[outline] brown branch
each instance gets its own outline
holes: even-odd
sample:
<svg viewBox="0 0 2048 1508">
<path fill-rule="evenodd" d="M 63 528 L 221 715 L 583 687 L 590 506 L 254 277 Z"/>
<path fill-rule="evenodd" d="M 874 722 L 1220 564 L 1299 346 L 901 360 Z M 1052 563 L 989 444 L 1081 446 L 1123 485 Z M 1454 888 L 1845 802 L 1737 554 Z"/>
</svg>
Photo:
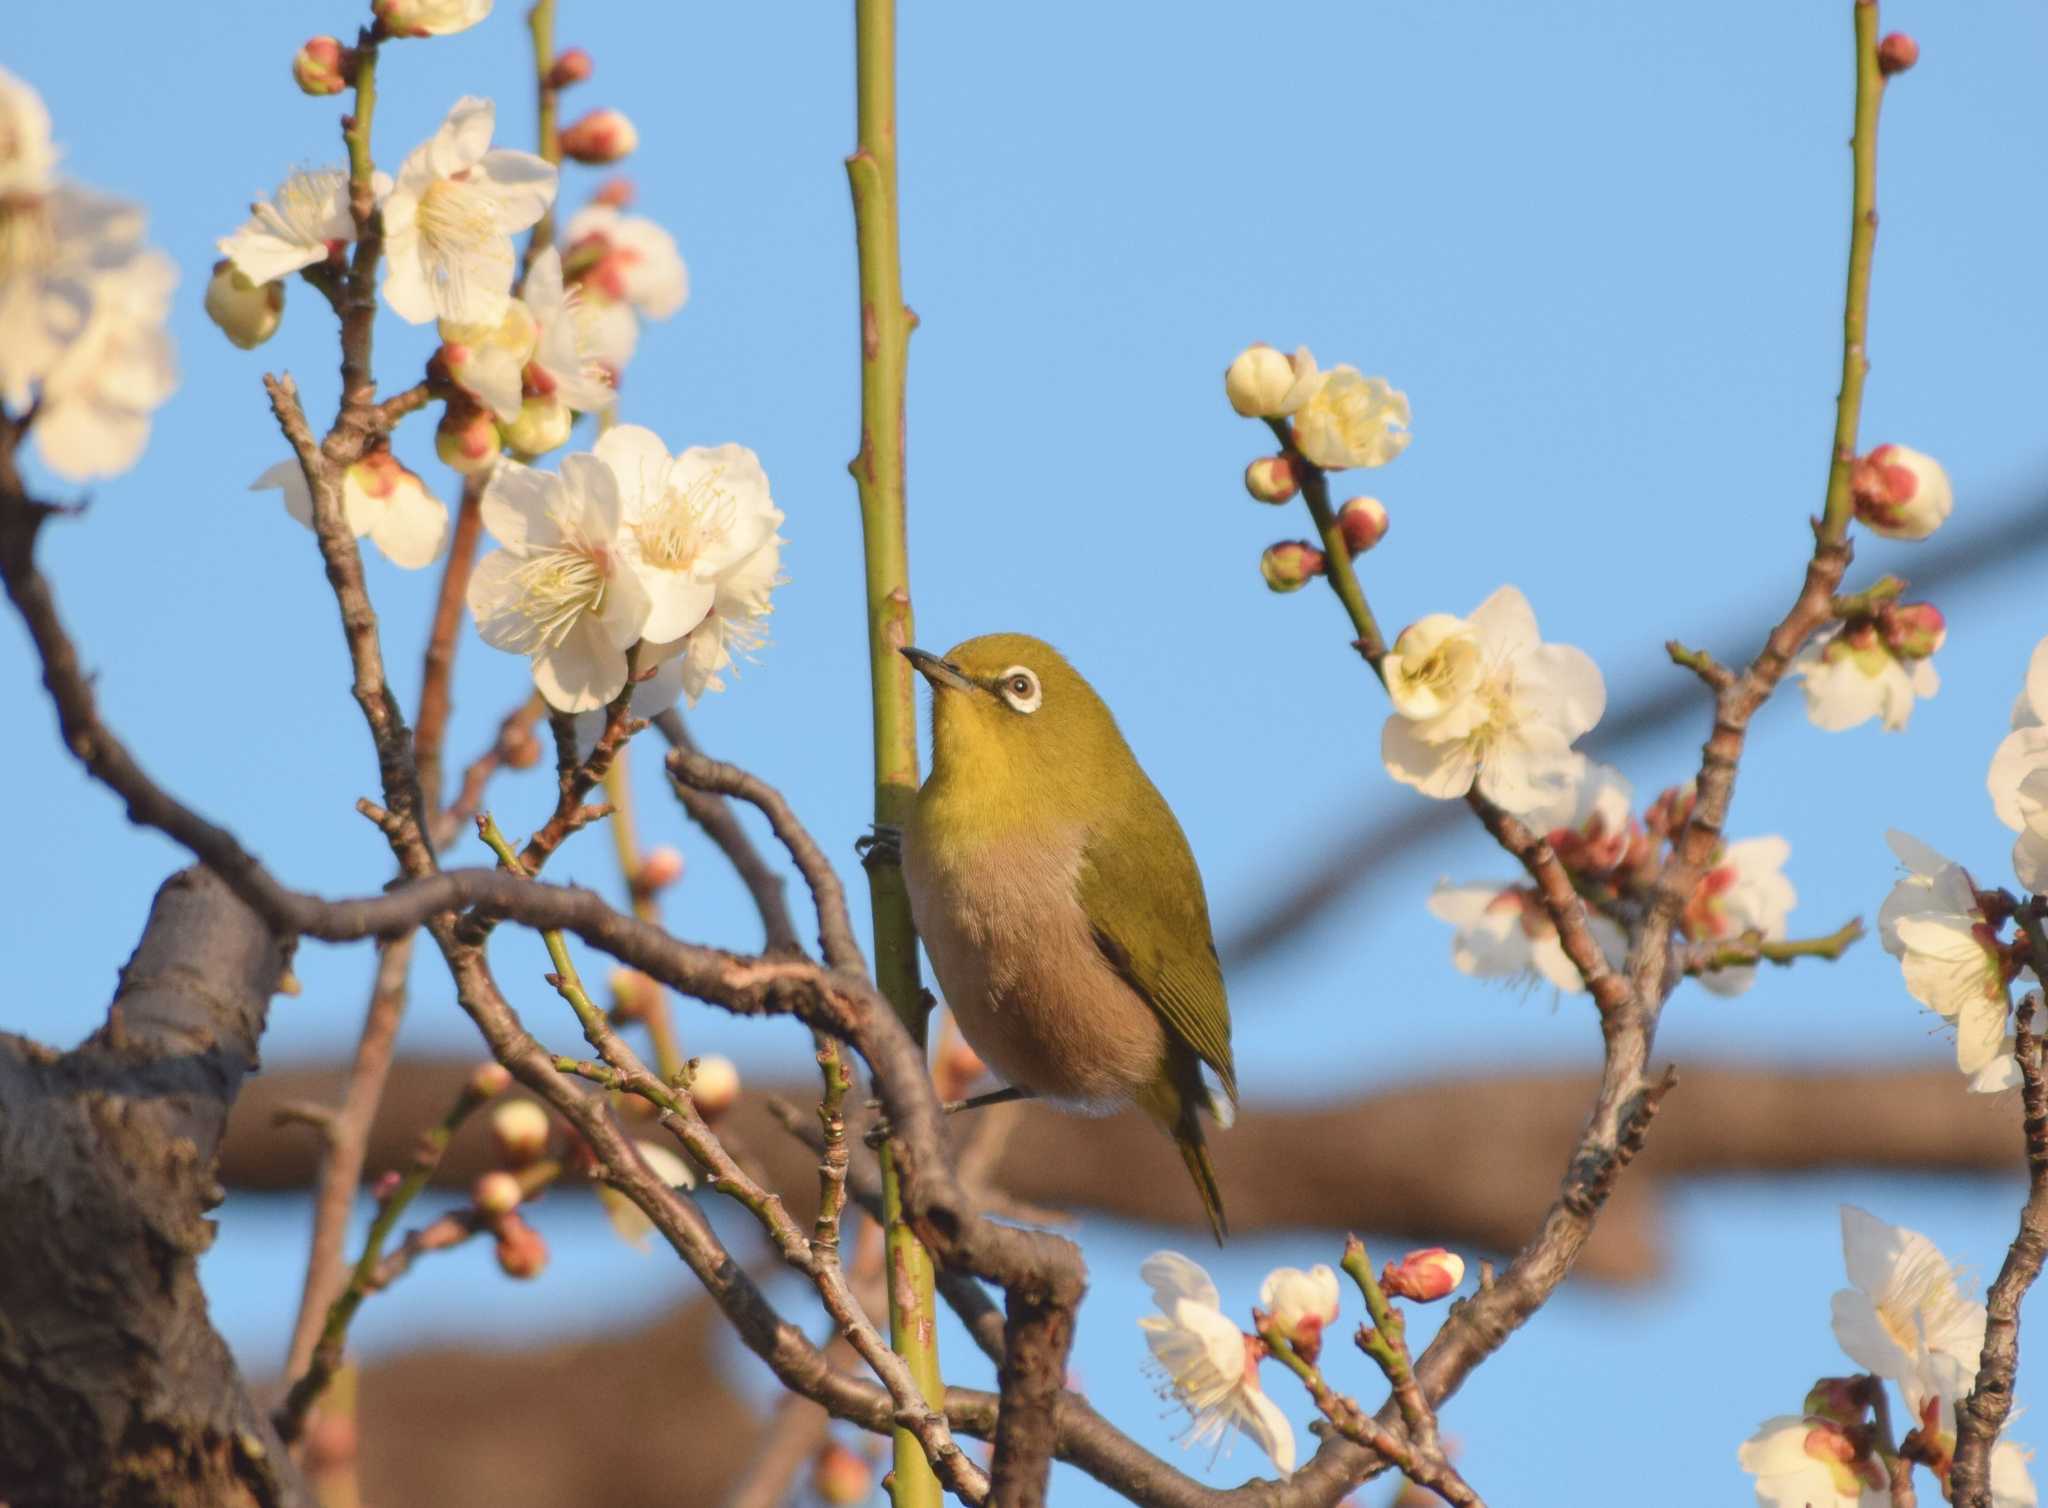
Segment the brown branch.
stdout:
<svg viewBox="0 0 2048 1508">
<path fill-rule="evenodd" d="M 689 749 L 676 747 L 667 755 L 666 768 L 677 785 L 700 791 L 745 800 L 762 812 L 796 865 L 815 901 L 824 959 L 833 967 L 865 974 L 866 966 L 849 914 L 845 891 L 828 859 L 777 790 L 758 777 Z"/>
<path fill-rule="evenodd" d="M 478 551 L 482 529 L 481 510 L 484 477 L 474 474 L 466 476 L 439 588 L 424 664 L 418 714 L 414 735 L 415 763 L 431 829 L 438 820 L 443 798 L 442 765 L 447 724 L 452 707 L 452 674 L 464 611 L 466 590 Z"/>
<path fill-rule="evenodd" d="M 1998 1275 L 1987 1293 L 1988 1318 L 1983 1351 L 1972 1391 L 1957 1409 L 1957 1432 L 1951 1480 L 1951 1500 L 1960 1508 L 1991 1508 L 1990 1455 L 1998 1435 L 2010 1415 L 2019 1360 L 2020 1305 L 2048 1258 L 2048 1081 L 2044 1081 L 2042 1040 L 2032 1029 L 2042 996 L 2033 994 L 2020 1004 L 2015 1021 L 2016 1053 L 2023 1079 L 2022 1095 L 2029 1188 L 2017 1232 Z"/>
<path fill-rule="evenodd" d="M 314 1198 L 314 1220 L 305 1280 L 286 1359 L 286 1378 L 293 1382 L 306 1374 L 328 1312 L 347 1282 L 342 1251 L 362 1178 L 368 1146 L 392 1060 L 392 1048 L 405 1005 L 407 976 L 413 952 L 413 933 L 381 942 L 373 989 L 341 1102 L 327 1123 Z"/>
<path fill-rule="evenodd" d="M 785 954 L 803 951 L 786 902 L 783 878 L 768 865 L 723 797 L 691 788 L 671 778 L 671 787 L 686 812 L 725 855 L 753 899 L 764 925 L 763 953 Z M 697 751 L 679 712 L 672 708 L 657 715 L 652 723 L 674 749 L 693 753 Z"/>
</svg>

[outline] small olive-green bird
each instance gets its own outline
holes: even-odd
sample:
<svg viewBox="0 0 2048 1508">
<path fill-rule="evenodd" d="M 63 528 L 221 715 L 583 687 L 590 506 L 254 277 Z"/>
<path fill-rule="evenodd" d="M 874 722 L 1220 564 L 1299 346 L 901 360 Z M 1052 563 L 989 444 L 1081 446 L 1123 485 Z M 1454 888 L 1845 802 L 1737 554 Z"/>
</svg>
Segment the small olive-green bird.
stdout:
<svg viewBox="0 0 2048 1508">
<path fill-rule="evenodd" d="M 969 639 L 942 657 L 914 648 L 902 651 L 933 687 L 932 767 L 903 838 L 904 867 L 914 918 L 944 995 L 967 1042 L 1011 1087 L 1085 1110 L 1105 1112 L 1133 1102 L 1174 1137 L 1220 1244 L 1226 1218 L 1197 1110 L 1228 1124 L 1236 1099 L 1228 1008 L 1201 879 L 1185 836 L 1093 688 L 1056 650 L 1029 635 L 999 634 Z M 1201 1072 L 1206 1063 L 1230 1102 L 1214 1099 Z"/>
</svg>

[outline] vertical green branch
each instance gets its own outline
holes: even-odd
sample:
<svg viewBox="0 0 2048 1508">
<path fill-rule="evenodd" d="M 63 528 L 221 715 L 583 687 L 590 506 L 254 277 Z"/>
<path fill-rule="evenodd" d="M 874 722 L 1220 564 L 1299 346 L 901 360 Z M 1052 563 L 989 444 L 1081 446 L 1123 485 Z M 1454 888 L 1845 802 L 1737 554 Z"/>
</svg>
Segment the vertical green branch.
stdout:
<svg viewBox="0 0 2048 1508">
<path fill-rule="evenodd" d="M 854 209 L 859 268 L 862 391 L 860 448 L 850 467 L 858 487 L 863 525 L 875 767 L 875 821 L 879 830 L 902 829 L 910 814 L 918 783 L 915 696 L 910 667 L 897 651 L 911 643 L 912 618 L 906 540 L 904 399 L 909 336 L 915 321 L 902 299 L 896 165 L 894 0 L 855 0 L 858 146 L 846 162 Z M 904 1221 L 893 1158 L 885 1146 L 883 1160 L 889 1312 L 892 1348 L 905 1359 L 923 1395 L 936 1407 L 942 1403 L 930 1258 Z M 926 1012 L 907 894 L 899 864 L 882 852 L 868 865 L 877 982 L 917 1040 L 924 1040 Z M 937 1505 L 941 1489 L 914 1435 L 899 1427 L 894 1436 L 893 1502 L 897 1505 Z"/>
<path fill-rule="evenodd" d="M 537 102 L 537 151 L 546 161 L 559 165 L 561 157 L 558 129 L 558 88 L 554 78 L 555 50 L 555 0 L 535 0 L 527 16 L 536 76 Z M 553 243 L 555 211 L 551 205 L 532 229 L 524 256 L 524 266 L 530 269 L 533 258 Z"/>
<path fill-rule="evenodd" d="M 1821 535 L 1822 544 L 1839 545 L 1846 537 L 1853 511 L 1852 472 L 1856 458 L 1863 386 L 1868 369 L 1866 336 L 1870 281 L 1877 224 L 1876 193 L 1878 115 L 1885 85 L 1878 57 L 1879 14 L 1874 0 L 1858 0 L 1854 7 L 1856 90 L 1852 146 L 1853 172 L 1851 238 L 1844 309 L 1843 363 Z"/>
</svg>

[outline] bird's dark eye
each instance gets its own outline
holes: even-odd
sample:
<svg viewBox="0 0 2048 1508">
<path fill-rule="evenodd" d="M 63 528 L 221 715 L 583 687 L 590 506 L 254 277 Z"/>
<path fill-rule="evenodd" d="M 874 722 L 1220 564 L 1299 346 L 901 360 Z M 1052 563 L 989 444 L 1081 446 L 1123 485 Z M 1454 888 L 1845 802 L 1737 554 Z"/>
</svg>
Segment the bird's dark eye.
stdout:
<svg viewBox="0 0 2048 1508">
<path fill-rule="evenodd" d="M 1043 696 L 1036 677 L 1027 667 L 1013 666 L 1003 672 L 995 683 L 1004 702 L 1016 712 L 1027 714 L 1037 711 Z"/>
</svg>

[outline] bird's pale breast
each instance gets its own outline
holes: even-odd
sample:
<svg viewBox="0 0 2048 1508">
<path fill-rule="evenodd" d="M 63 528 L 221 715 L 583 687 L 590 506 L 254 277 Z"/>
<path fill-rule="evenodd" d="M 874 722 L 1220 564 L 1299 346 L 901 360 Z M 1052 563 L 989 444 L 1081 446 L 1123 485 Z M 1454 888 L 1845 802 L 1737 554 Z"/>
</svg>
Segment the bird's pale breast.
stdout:
<svg viewBox="0 0 2048 1508">
<path fill-rule="evenodd" d="M 943 994 L 968 1042 L 1004 1081 L 1077 1106 L 1108 1111 L 1129 1102 L 1136 1088 L 1157 1077 L 1166 1041 L 1157 1015 L 1103 957 L 1075 893 L 1081 843 L 989 846 L 977 852 L 936 855 L 912 837 L 905 850 L 905 874 L 916 922 Z"/>
</svg>

